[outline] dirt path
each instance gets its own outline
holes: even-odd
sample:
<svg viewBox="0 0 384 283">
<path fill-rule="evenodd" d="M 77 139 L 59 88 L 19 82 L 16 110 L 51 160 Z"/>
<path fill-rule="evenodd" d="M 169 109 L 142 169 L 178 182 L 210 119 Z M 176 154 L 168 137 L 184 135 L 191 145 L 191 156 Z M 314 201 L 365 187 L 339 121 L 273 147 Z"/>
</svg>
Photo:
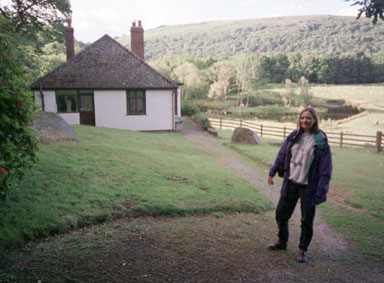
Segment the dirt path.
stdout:
<svg viewBox="0 0 384 283">
<path fill-rule="evenodd" d="M 266 245 L 276 240 L 276 227 L 273 211 L 262 214 L 242 213 L 225 215 L 221 217 L 207 216 L 127 218 L 79 230 L 69 234 L 48 238 L 42 241 L 27 245 L 20 250 L 10 251 L 0 256 L 0 282 L 88 282 L 384 282 L 384 274 L 367 262 L 360 262 L 361 258 L 351 253 L 348 244 L 338 234 L 334 232 L 317 216 L 315 222 L 315 234 L 310 249 L 310 262 L 301 265 L 295 261 L 300 228 L 299 220 L 300 216 L 297 209 L 290 224 L 290 245 L 287 251 L 279 252 L 266 251 Z M 201 131 L 195 123 L 188 119 L 184 123 L 184 131 L 179 132 L 230 170 L 236 172 L 258 188 L 276 204 L 279 194 L 280 181 L 276 179 L 277 184 L 271 187 L 266 184 L 267 173 L 236 152 L 223 145 L 223 141 Z"/>
</svg>

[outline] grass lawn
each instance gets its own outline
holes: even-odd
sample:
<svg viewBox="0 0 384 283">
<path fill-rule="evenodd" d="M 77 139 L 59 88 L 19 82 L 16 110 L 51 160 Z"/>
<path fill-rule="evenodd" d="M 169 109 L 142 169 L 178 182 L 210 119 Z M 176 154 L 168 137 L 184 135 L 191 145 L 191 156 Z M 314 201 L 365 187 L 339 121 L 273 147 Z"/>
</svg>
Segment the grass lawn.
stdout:
<svg viewBox="0 0 384 283">
<path fill-rule="evenodd" d="M 358 244 L 359 248 L 363 249 L 363 253 L 376 257 L 380 260 L 384 260 L 384 189 L 384 152 L 378 154 L 372 149 L 339 148 L 335 146 L 332 147 L 334 171 L 327 203 L 319 206 L 321 214 L 327 223 L 343 234 L 348 239 Z M 268 144 L 264 139 L 261 144 L 257 145 L 227 144 L 227 145 L 260 164 L 261 168 L 268 171 L 276 156 L 279 148 Z M 230 131 L 219 131 L 220 137 L 228 138 Z"/>
<path fill-rule="evenodd" d="M 20 245 L 27 241 L 69 231 L 73 229 L 99 223 L 122 216 L 157 215 L 218 214 L 229 211 L 256 213 L 270 209 L 273 205 L 256 188 L 216 163 L 215 159 L 206 152 L 200 151 L 189 141 L 185 137 L 173 134 L 165 134 L 143 133 L 94 127 L 74 126 L 75 131 L 81 141 L 80 143 L 66 142 L 40 145 L 38 161 L 32 170 L 28 171 L 20 186 L 0 207 L 0 248 Z"/>
</svg>

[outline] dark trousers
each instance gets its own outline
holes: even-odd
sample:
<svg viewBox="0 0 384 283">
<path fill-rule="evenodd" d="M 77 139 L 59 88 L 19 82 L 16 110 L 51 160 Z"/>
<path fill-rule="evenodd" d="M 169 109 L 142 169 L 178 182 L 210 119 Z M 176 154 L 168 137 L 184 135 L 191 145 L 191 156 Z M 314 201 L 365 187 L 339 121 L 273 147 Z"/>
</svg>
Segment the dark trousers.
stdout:
<svg viewBox="0 0 384 283">
<path fill-rule="evenodd" d="M 301 209 L 301 234 L 300 239 L 299 248 L 307 251 L 309 245 L 311 241 L 313 234 L 313 225 L 315 214 L 315 206 L 311 207 L 307 207 L 305 203 L 306 185 L 302 185 L 294 183 L 289 180 L 287 189 L 287 193 L 285 197 L 281 196 L 277 206 L 276 213 L 276 219 L 278 226 L 279 230 L 278 235 L 280 244 L 283 246 L 287 246 L 289 234 L 288 222 L 293 213 L 298 200 L 300 197 Z"/>
</svg>

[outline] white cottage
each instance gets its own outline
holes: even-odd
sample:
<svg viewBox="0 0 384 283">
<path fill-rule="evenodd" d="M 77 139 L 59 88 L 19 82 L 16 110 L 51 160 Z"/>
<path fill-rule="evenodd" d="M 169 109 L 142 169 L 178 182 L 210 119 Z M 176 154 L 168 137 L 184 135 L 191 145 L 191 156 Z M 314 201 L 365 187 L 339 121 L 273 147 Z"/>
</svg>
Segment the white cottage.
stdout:
<svg viewBox="0 0 384 283">
<path fill-rule="evenodd" d="M 180 102 L 179 83 L 167 79 L 144 62 L 144 49 L 143 30 L 140 20 L 137 27 L 134 21 L 131 31 L 131 52 L 109 36 L 105 35 L 79 53 L 74 56 L 73 37 L 73 29 L 69 20 L 66 30 L 67 62 L 57 68 L 31 85 L 37 104 L 41 106 L 42 110 L 58 113 L 62 118 L 70 124 L 77 124 L 142 131 L 175 130 L 176 124 L 180 119 Z"/>
</svg>

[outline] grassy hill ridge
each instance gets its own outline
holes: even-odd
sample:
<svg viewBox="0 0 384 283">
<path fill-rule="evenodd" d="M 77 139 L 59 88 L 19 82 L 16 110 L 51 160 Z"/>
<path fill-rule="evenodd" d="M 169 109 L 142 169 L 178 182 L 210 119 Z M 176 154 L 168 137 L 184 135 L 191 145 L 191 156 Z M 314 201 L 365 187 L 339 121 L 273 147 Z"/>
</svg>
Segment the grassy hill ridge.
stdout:
<svg viewBox="0 0 384 283">
<path fill-rule="evenodd" d="M 252 53 L 256 52 L 265 54 L 299 52 L 318 52 L 326 54 L 365 52 L 366 56 L 382 52 L 384 44 L 384 23 L 378 22 L 375 27 L 368 19 L 355 20 L 355 17 L 339 16 L 292 16 L 290 17 L 282 17 L 255 19 L 214 21 L 183 25 L 163 26 L 145 31 L 145 55 L 147 60 L 153 60 L 176 54 L 188 54 L 200 57 L 215 56 L 231 56 L 243 53 Z M 121 43 L 129 48 L 130 44 L 129 34 L 116 39 Z"/>
</svg>

